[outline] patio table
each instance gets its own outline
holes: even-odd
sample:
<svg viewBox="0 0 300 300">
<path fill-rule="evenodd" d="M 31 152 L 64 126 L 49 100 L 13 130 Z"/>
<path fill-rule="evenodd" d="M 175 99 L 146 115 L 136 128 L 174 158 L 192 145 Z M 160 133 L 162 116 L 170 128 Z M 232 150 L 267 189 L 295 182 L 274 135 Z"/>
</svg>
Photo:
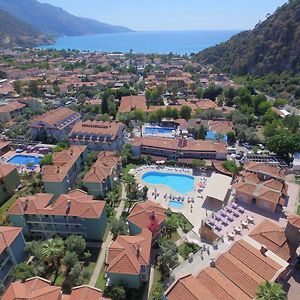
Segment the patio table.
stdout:
<svg viewBox="0 0 300 300">
<path fill-rule="evenodd" d="M 219 214 L 215 214 L 215 219 L 219 221 L 221 220 L 221 216 Z"/>
<path fill-rule="evenodd" d="M 226 211 L 222 210 L 221 209 L 220 214 L 224 217 L 226 217 Z"/>
<path fill-rule="evenodd" d="M 220 224 L 216 224 L 215 227 L 218 231 L 221 231 L 222 227 Z"/>
<path fill-rule="evenodd" d="M 229 214 L 227 214 L 227 219 L 231 222 L 235 219 Z"/>
<path fill-rule="evenodd" d="M 223 225 L 227 226 L 228 225 L 228 221 L 224 218 L 221 219 Z"/>
<path fill-rule="evenodd" d="M 238 205 L 236 203 L 232 203 L 231 206 L 236 209 L 238 208 Z"/>
<path fill-rule="evenodd" d="M 244 227 L 248 227 L 248 221 L 245 220 L 241 222 L 242 226 Z"/>
<path fill-rule="evenodd" d="M 239 212 L 244 213 L 245 211 L 243 207 L 239 206 L 238 205 L 238 210 Z"/>
<path fill-rule="evenodd" d="M 252 223 L 253 223 L 254 219 L 253 217 L 249 216 L 248 215 L 247 220 Z"/>
<path fill-rule="evenodd" d="M 227 205 L 226 209 L 228 212 L 232 212 L 232 208 L 228 206 Z"/>
<path fill-rule="evenodd" d="M 228 233 L 228 237 L 232 239 L 234 239 L 235 236 L 233 232 L 229 232 L 231 233 Z"/>
<path fill-rule="evenodd" d="M 237 227 L 236 229 L 235 227 L 235 231 L 238 233 L 241 233 L 242 229 L 241 227 Z"/>
<path fill-rule="evenodd" d="M 239 213 L 235 211 L 234 210 L 233 214 L 235 217 L 239 217 Z"/>
</svg>

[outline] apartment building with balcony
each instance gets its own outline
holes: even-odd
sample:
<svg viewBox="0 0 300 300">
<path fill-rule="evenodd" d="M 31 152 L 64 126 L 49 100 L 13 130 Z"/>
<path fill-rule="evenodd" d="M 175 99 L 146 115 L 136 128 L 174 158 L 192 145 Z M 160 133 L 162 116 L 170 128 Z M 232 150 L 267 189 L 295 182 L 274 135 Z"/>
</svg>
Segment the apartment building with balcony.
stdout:
<svg viewBox="0 0 300 300">
<path fill-rule="evenodd" d="M 23 233 L 33 236 L 47 238 L 57 235 L 64 237 L 71 235 L 81 235 L 86 239 L 90 241 L 101 241 L 105 231 L 107 223 L 105 205 L 105 201 L 93 200 L 93 196 L 88 195 L 87 193 L 80 190 L 74 190 L 66 194 L 62 194 L 55 200 L 54 194 L 46 194 L 42 193 L 20 197 L 8 212 L 9 218 L 13 225 L 23 228 Z"/>
<path fill-rule="evenodd" d="M 18 116 L 22 115 L 22 113 L 26 105 L 21 103 L 17 101 L 12 101 L 14 102 L 10 102 L 7 104 L 0 106 L 0 121 L 5 123 L 10 121 L 14 119 Z"/>
<path fill-rule="evenodd" d="M 0 226 L 0 282 L 6 286 L 11 280 L 11 272 L 16 265 L 22 262 L 25 258 L 25 251 L 24 253 L 25 241 L 22 232 L 22 228 L 18 227 L 8 227 Z"/>
<path fill-rule="evenodd" d="M 54 153 L 52 160 L 54 164 L 44 166 L 42 172 L 42 180 L 46 193 L 53 194 L 57 197 L 61 194 L 68 193 L 72 188 L 76 180 L 77 175 L 80 173 L 83 168 L 87 147 L 85 146 L 71 146 L 71 147 L 60 152 Z"/>
<path fill-rule="evenodd" d="M 68 108 L 63 107 L 50 111 L 38 116 L 32 120 L 29 126 L 29 129 L 32 139 L 41 140 L 46 140 L 51 139 L 55 141 L 61 141 L 67 138 L 70 132 L 73 127 L 80 119 L 80 114 Z"/>
<path fill-rule="evenodd" d="M 18 174 L 17 169 L 15 166 L 8 164 L 0 164 L 0 205 L 1 205 L 10 197 L 14 194 L 15 189 L 19 186 L 20 182 L 20 179 Z"/>
<path fill-rule="evenodd" d="M 177 138 L 169 139 L 171 138 L 151 137 L 138 137 L 133 140 L 132 145 L 132 151 L 134 156 L 139 156 L 143 155 L 150 156 L 154 158 L 160 158 L 172 160 L 186 161 L 195 159 L 218 160 L 226 160 L 227 152 L 226 145 L 223 143 L 211 141 L 206 141 L 189 139 L 185 138 Z"/>
<path fill-rule="evenodd" d="M 125 130 L 125 126 L 122 122 L 110 121 L 106 122 L 102 121 L 87 121 L 83 122 L 79 122 L 74 126 L 69 135 L 69 143 L 76 145 L 86 145 L 89 150 L 100 151 L 119 151 L 123 148 L 124 142 Z"/>
<path fill-rule="evenodd" d="M 99 199 L 99 198 L 103 199 L 107 193 L 113 189 L 119 180 L 119 176 L 122 166 L 121 162 L 121 158 L 116 153 L 112 152 L 100 152 L 97 161 L 93 164 L 91 168 L 86 174 L 83 180 L 83 184 L 88 191 L 88 193 Z"/>
</svg>

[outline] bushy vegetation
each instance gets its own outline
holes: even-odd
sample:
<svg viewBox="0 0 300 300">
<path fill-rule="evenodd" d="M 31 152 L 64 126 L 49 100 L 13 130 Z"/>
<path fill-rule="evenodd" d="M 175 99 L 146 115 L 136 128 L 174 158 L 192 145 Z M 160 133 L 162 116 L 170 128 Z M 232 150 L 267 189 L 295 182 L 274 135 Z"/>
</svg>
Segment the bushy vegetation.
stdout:
<svg viewBox="0 0 300 300">
<path fill-rule="evenodd" d="M 61 284 L 65 292 L 71 292 L 72 287 L 83 284 L 87 280 L 90 278 L 92 269 L 88 267 L 91 256 L 90 252 L 86 251 L 86 241 L 80 236 L 75 236 L 71 235 L 66 240 L 56 237 L 42 242 L 40 241 L 32 241 L 26 243 L 25 250 L 28 255 L 33 256 L 33 260 L 30 264 L 22 263 L 16 266 L 11 274 L 15 280 L 25 280 L 33 276 L 40 276 L 44 278 L 47 278 L 55 284 Z"/>
</svg>

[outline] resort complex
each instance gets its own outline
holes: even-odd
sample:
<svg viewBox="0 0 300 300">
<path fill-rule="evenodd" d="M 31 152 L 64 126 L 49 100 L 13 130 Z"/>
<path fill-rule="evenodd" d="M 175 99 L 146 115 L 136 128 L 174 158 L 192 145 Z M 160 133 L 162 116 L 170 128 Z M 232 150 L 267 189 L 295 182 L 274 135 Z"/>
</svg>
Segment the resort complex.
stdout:
<svg viewBox="0 0 300 300">
<path fill-rule="evenodd" d="M 137 54 L 133 48 L 129 53 L 62 50 L 18 47 L 0 50 L 0 299 L 5 300 L 250 300 L 300 300 L 300 186 L 299 157 L 300 147 L 299 76 L 284 82 L 274 74 L 269 78 L 258 78 L 263 65 L 252 66 L 252 74 L 243 72 L 247 65 L 241 56 L 237 64 L 228 63 L 224 68 L 200 60 L 201 54 Z M 266 48 L 268 43 L 256 47 L 254 42 L 246 42 L 246 36 L 253 34 L 246 32 L 242 44 L 261 57 L 259 50 Z M 206 55 L 216 56 L 223 51 L 226 59 L 233 59 L 226 46 L 219 51 L 209 50 Z M 268 65 L 280 55 L 287 59 L 285 48 L 278 54 L 266 54 Z M 81 27 L 87 39 L 95 22 L 87 21 L 90 25 Z M 275 31 L 283 39 L 294 30 Z M 237 74 L 226 74 L 222 71 L 237 68 Z M 276 91 L 271 89 L 272 84 L 277 84 Z M 298 1 L 291 1 L 287 6 L 294 5 Z M 52 36 L 74 35 L 67 33 Z M 271 49 L 277 50 L 277 42 Z M 295 54 L 294 65 L 299 56 Z"/>
</svg>

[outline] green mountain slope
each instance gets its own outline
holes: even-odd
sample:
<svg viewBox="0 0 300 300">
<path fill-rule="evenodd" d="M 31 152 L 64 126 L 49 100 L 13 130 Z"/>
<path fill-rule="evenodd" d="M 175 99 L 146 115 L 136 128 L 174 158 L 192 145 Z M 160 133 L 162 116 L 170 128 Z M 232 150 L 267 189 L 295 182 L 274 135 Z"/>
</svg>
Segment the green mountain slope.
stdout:
<svg viewBox="0 0 300 300">
<path fill-rule="evenodd" d="M 226 72 L 242 75 L 248 73 L 259 76 L 270 73 L 277 73 L 286 72 L 293 74 L 300 72 L 300 0 L 290 0 L 289 3 L 285 4 L 277 9 L 275 13 L 268 17 L 264 22 L 260 23 L 252 30 L 239 33 L 226 42 L 220 44 L 214 47 L 209 48 L 201 52 L 197 55 L 197 59 L 201 62 L 208 64 L 212 64 Z"/>
<path fill-rule="evenodd" d="M 31 25 L 19 20 L 12 16 L 8 13 L 6 11 L 0 10 L 0 47 L 3 48 L 16 47 L 14 46 L 29 47 L 36 46 L 40 44 L 48 44 L 54 42 L 51 38 L 41 33 L 34 29 Z"/>
<path fill-rule="evenodd" d="M 60 8 L 47 4 L 41 3 L 35 0 L 0 0 L 0 8 L 8 12 L 15 17 L 32 25 L 36 29 L 42 32 L 52 34 L 58 36 L 68 36 L 92 34 L 123 32 L 130 31 L 130 29 L 119 26 L 115 26 L 89 19 L 77 17 L 72 15 Z"/>
</svg>

